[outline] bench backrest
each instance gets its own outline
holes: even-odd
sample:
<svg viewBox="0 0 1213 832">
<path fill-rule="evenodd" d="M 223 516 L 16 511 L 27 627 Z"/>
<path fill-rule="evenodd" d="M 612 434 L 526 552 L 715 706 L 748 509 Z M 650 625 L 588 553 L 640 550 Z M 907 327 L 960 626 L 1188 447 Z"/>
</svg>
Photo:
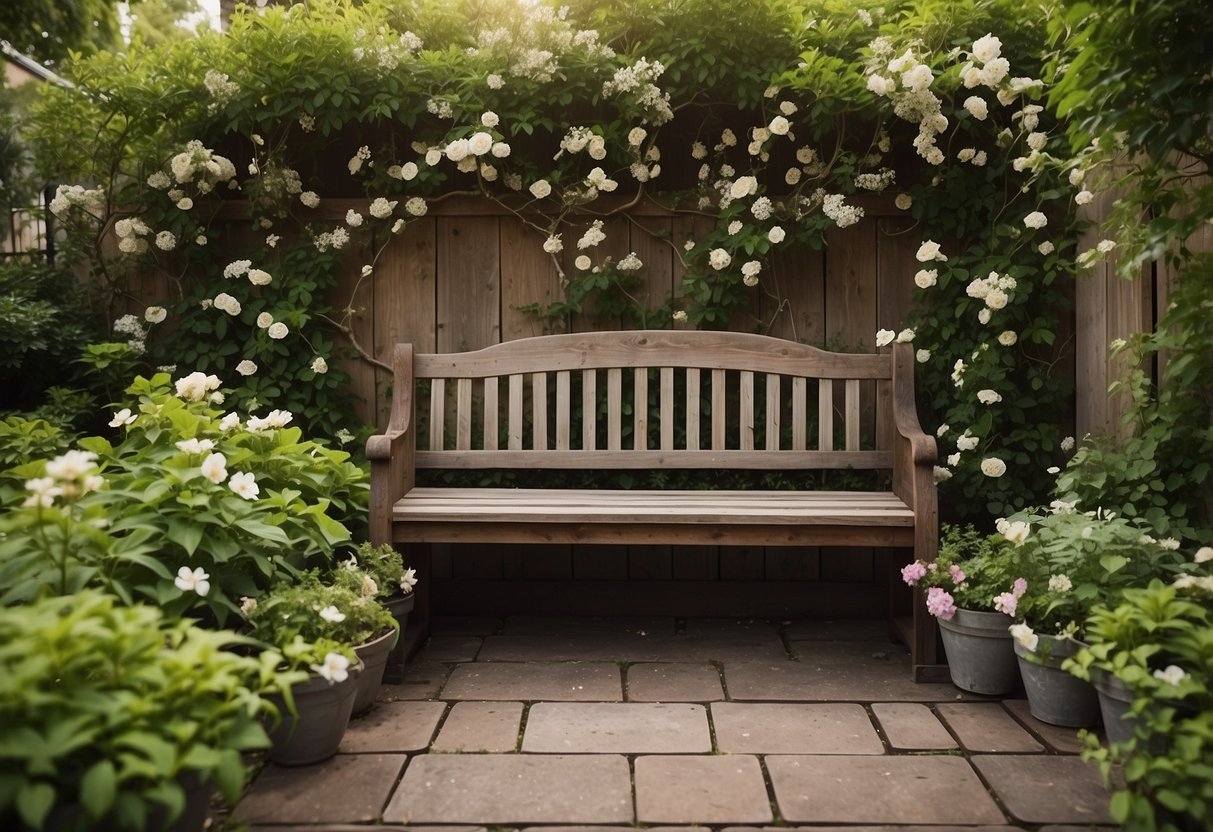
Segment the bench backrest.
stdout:
<svg viewBox="0 0 1213 832">
<path fill-rule="evenodd" d="M 473 352 L 412 355 L 411 345 L 398 345 L 394 424 L 404 409 L 418 430 L 417 468 L 557 468 L 892 469 L 890 402 L 893 367 L 892 354 L 839 354 L 771 337 L 742 333 L 683 331 L 625 331 L 545 336 L 511 341 Z"/>
</svg>

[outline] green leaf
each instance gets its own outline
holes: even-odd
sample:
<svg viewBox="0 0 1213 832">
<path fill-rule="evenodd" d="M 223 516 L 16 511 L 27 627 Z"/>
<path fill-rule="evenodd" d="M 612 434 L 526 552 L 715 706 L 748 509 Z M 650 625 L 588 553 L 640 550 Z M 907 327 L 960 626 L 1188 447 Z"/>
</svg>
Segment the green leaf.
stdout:
<svg viewBox="0 0 1213 832">
<path fill-rule="evenodd" d="M 188 556 L 192 557 L 203 537 L 203 528 L 201 524 L 193 523 L 187 523 L 176 520 L 170 520 L 167 535 L 170 539 L 182 546 Z"/>
<path fill-rule="evenodd" d="M 1110 554 L 1105 554 L 1100 557 L 1100 563 L 1104 570 L 1109 573 L 1113 573 L 1118 571 L 1128 564 L 1128 559 L 1123 556 Z"/>
<path fill-rule="evenodd" d="M 55 790 L 51 785 L 39 782 L 25 784 L 17 793 L 16 804 L 19 815 L 26 824 L 36 829 L 41 829 L 44 821 L 55 801 Z"/>
<path fill-rule="evenodd" d="M 113 806 L 116 790 L 116 771 L 110 760 L 101 760 L 94 764 L 81 778 L 80 791 L 80 800 L 90 818 L 99 819 Z"/>
</svg>

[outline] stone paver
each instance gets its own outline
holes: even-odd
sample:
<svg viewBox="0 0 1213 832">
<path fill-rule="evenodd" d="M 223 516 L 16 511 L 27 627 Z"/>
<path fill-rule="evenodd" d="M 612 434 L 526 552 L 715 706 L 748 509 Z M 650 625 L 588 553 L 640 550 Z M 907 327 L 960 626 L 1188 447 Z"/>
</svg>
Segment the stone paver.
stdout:
<svg viewBox="0 0 1213 832">
<path fill-rule="evenodd" d="M 783 827 L 725 827 L 721 832 L 950 832 L 1012 832 L 1023 832 L 1020 827 L 1005 825 L 990 825 L 955 827 L 932 825 L 901 825 L 819 826 L 815 825 L 810 827 L 787 826 Z"/>
<path fill-rule="evenodd" d="M 887 622 L 883 620 L 862 619 L 864 620 L 831 620 L 827 621 L 803 620 L 789 622 L 783 628 L 786 638 L 791 642 L 802 640 L 843 641 L 862 640 L 876 641 L 888 638 L 889 628 Z"/>
<path fill-rule="evenodd" d="M 475 660 L 483 642 L 482 636 L 452 635 L 448 636 L 432 636 L 417 656 L 418 661 L 424 661 L 444 663 L 466 662 Z"/>
<path fill-rule="evenodd" d="M 495 616 L 468 616 L 432 616 L 430 620 L 430 632 L 436 636 L 487 636 L 499 631 L 502 626 L 502 618 Z"/>
<path fill-rule="evenodd" d="M 697 704 L 604 703 L 544 703 L 533 704 L 528 713 L 522 751 L 536 753 L 602 753 L 649 754 L 706 753 L 713 750 L 705 706 Z"/>
<path fill-rule="evenodd" d="M 425 750 L 429 745 L 435 730 L 446 709 L 446 703 L 433 701 L 400 701 L 396 702 L 379 702 L 365 715 L 351 720 L 340 747 L 341 753 L 366 753 L 411 752 Z"/>
<path fill-rule="evenodd" d="M 761 704 L 727 702 L 711 704 L 711 712 L 718 750 L 726 753 L 789 754 L 883 754 L 885 749 L 863 706 L 856 704 L 835 703 L 825 704 Z"/>
<path fill-rule="evenodd" d="M 316 765 L 301 767 L 283 767 L 271 764 L 262 771 L 235 810 L 234 819 L 246 823 L 308 824 L 370 822 L 378 818 L 407 759 L 404 755 L 339 755 Z"/>
<path fill-rule="evenodd" d="M 538 755 L 453 755 L 425 755 L 412 760 L 400 785 L 384 813 L 384 821 L 412 824 L 436 823 L 475 824 L 559 824 L 632 823 L 633 817 L 631 784 L 627 759 L 613 755 L 558 756 Z"/>
<path fill-rule="evenodd" d="M 908 660 L 910 654 L 903 645 L 883 639 L 878 640 L 851 640 L 832 642 L 808 640 L 790 642 L 792 654 L 803 664 L 810 666 L 827 666 L 848 665 L 860 660 L 867 663 L 876 663 L 893 661 Z"/>
<path fill-rule="evenodd" d="M 502 635 L 487 637 L 477 659 L 481 661 L 620 661 L 643 662 L 698 662 L 716 660 L 782 660 L 788 657 L 782 641 L 774 630 L 769 627 L 763 630 L 737 631 L 730 635 L 674 635 L 651 633 L 608 633 L 589 638 L 567 635 Z"/>
<path fill-rule="evenodd" d="M 1078 736 L 1078 729 L 1051 725 L 1040 721 L 1030 713 L 1026 699 L 1012 699 L 1002 701 L 1002 706 L 1044 743 L 1048 747 L 1054 751 L 1065 754 L 1079 754 L 1085 747 Z"/>
<path fill-rule="evenodd" d="M 911 750 L 945 750 L 958 748 L 955 740 L 927 705 L 915 703 L 895 703 L 875 703 L 870 707 L 877 718 L 888 742 L 894 749 Z"/>
<path fill-rule="evenodd" d="M 684 824 L 769 823 L 773 817 L 760 765 L 756 757 L 729 755 L 701 757 L 643 756 L 635 759 L 636 812 L 638 822 Z"/>
<path fill-rule="evenodd" d="M 778 806 L 784 819 L 789 822 L 822 823 L 1004 824 L 1006 820 L 969 764 L 962 758 L 950 756 L 888 756 L 876 757 L 816 756 L 770 756 L 766 761 Z"/>
<path fill-rule="evenodd" d="M 430 750 L 449 752 L 513 752 L 517 746 L 523 709 L 522 702 L 481 702 L 465 701 L 454 704 Z"/>
<path fill-rule="evenodd" d="M 594 701 L 622 701 L 622 684 L 619 666 L 613 663 L 571 663 L 563 664 L 495 663 L 477 662 L 456 666 L 442 692 L 443 699 L 453 700 Z"/>
<path fill-rule="evenodd" d="M 410 661 L 405 665 L 403 680 L 400 684 L 384 684 L 378 698 L 382 700 L 422 700 L 435 698 L 445 683 L 450 673 L 450 667 L 442 663 Z"/>
<path fill-rule="evenodd" d="M 630 616 L 604 617 L 513 615 L 506 617 L 502 634 L 518 636 L 549 636 L 624 634 L 647 635 L 673 635 L 675 622 L 673 618 L 662 616 Z"/>
<path fill-rule="evenodd" d="M 949 683 L 915 683 L 910 679 L 910 664 L 907 660 L 895 660 L 845 663 L 828 667 L 816 667 L 797 662 L 725 662 L 724 678 L 730 699 L 757 701 L 841 701 L 864 702 L 891 701 L 951 701 L 964 694 Z"/>
<path fill-rule="evenodd" d="M 1015 819 L 1028 823 L 1079 824 L 1106 824 L 1111 822 L 1107 809 L 1109 794 L 1102 784 L 1096 767 L 1072 756 L 1014 755 L 983 756 L 973 756 L 973 763 Z"/>
<path fill-rule="evenodd" d="M 1039 752 L 1045 749 L 996 702 L 984 703 L 940 703 L 936 709 L 938 714 L 959 739 L 962 746 L 969 752 Z"/>
<path fill-rule="evenodd" d="M 641 702 L 699 702 L 718 701 L 724 698 L 719 672 L 712 664 L 663 663 L 638 663 L 628 667 L 626 672 L 628 701 Z"/>
</svg>

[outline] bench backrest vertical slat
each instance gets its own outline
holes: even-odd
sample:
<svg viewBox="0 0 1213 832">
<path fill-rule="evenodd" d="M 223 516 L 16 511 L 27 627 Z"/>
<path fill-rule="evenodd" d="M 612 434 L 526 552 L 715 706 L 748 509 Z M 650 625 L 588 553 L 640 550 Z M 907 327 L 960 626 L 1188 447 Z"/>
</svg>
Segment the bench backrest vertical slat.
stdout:
<svg viewBox="0 0 1213 832">
<path fill-rule="evenodd" d="M 860 384 L 858 379 L 847 379 L 845 383 L 845 449 L 849 451 L 859 450 L 860 446 Z"/>
<path fill-rule="evenodd" d="M 781 377 L 776 374 L 766 374 L 766 426 L 765 449 L 769 451 L 780 450 L 781 408 L 780 388 L 781 384 Z"/>
<path fill-rule="evenodd" d="M 818 384 L 819 391 L 818 402 L 818 420 L 819 426 L 818 449 L 824 451 L 833 450 L 834 421 L 833 398 L 833 379 L 819 379 Z"/>
<path fill-rule="evenodd" d="M 483 448 L 487 450 L 498 450 L 498 377 L 487 377 L 484 381 L 483 410 Z"/>
<path fill-rule="evenodd" d="M 607 372 L 607 395 L 608 399 L 607 418 L 608 450 L 621 450 L 622 416 L 622 370 L 618 368 L 609 368 Z"/>
<path fill-rule="evenodd" d="M 522 450 L 524 399 L 524 376 L 517 374 L 512 374 L 508 378 L 508 450 Z"/>
<path fill-rule="evenodd" d="M 727 416 L 725 400 L 726 396 L 726 374 L 724 369 L 713 369 L 711 379 L 711 446 L 713 450 L 723 450 L 726 445 L 726 426 Z"/>
<path fill-rule="evenodd" d="M 700 450 L 700 396 L 701 392 L 700 377 L 700 372 L 698 368 L 686 368 L 686 450 Z"/>
<path fill-rule="evenodd" d="M 648 448 L 648 367 L 635 367 L 634 372 L 634 393 L 633 410 L 634 414 L 633 437 L 633 449 L 644 450 Z"/>
<path fill-rule="evenodd" d="M 596 421 L 597 405 L 596 370 L 583 370 L 582 375 L 582 416 L 583 420 L 582 433 L 582 450 L 596 450 Z"/>
<path fill-rule="evenodd" d="M 532 374 L 532 415 L 533 419 L 532 430 L 532 448 L 536 450 L 548 450 L 548 425 L 547 406 L 548 402 L 547 381 L 547 374 L 542 372 Z"/>
<path fill-rule="evenodd" d="M 807 449 L 807 380 L 803 377 L 796 376 L 792 380 L 793 393 L 792 398 L 792 450 L 802 451 Z"/>
<path fill-rule="evenodd" d="M 660 411 L 659 415 L 660 425 L 660 449 L 664 451 L 673 450 L 675 410 L 674 393 L 674 367 L 661 367 L 660 372 Z"/>
<path fill-rule="evenodd" d="M 740 376 L 739 413 L 739 449 L 744 450 L 754 450 L 755 421 L 754 406 L 754 373 L 750 371 L 741 371 Z"/>
<path fill-rule="evenodd" d="M 456 438 L 456 450 L 469 450 L 471 446 L 472 400 L 472 378 L 459 378 L 457 382 Z"/>
<path fill-rule="evenodd" d="M 566 450 L 570 449 L 571 388 L 569 371 L 559 371 L 556 377 L 556 450 Z"/>
<path fill-rule="evenodd" d="M 445 379 L 435 378 L 431 382 L 430 401 L 429 446 L 430 450 L 444 450 L 445 406 Z"/>
</svg>

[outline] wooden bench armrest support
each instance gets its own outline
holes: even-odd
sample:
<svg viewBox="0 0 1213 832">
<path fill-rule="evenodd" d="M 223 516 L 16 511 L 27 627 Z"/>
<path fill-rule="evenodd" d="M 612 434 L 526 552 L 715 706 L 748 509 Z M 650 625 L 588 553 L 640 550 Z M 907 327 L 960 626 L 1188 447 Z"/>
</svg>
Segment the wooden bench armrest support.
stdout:
<svg viewBox="0 0 1213 832">
<path fill-rule="evenodd" d="M 396 344 L 393 357 L 394 375 L 393 400 L 388 429 L 382 434 L 371 436 L 367 441 L 366 452 L 371 468 L 371 492 L 369 512 L 369 536 L 371 544 L 375 546 L 392 543 L 392 514 L 395 503 L 411 490 L 415 482 L 415 455 L 416 441 L 413 420 L 413 344 Z"/>
<path fill-rule="evenodd" d="M 934 470 L 938 458 L 937 441 L 922 430 L 918 417 L 914 385 L 914 352 L 910 343 L 895 343 L 893 351 L 892 389 L 892 413 L 895 432 L 893 462 L 893 491 L 916 513 L 915 556 L 924 560 L 934 560 L 938 547 L 938 509 Z"/>
</svg>

